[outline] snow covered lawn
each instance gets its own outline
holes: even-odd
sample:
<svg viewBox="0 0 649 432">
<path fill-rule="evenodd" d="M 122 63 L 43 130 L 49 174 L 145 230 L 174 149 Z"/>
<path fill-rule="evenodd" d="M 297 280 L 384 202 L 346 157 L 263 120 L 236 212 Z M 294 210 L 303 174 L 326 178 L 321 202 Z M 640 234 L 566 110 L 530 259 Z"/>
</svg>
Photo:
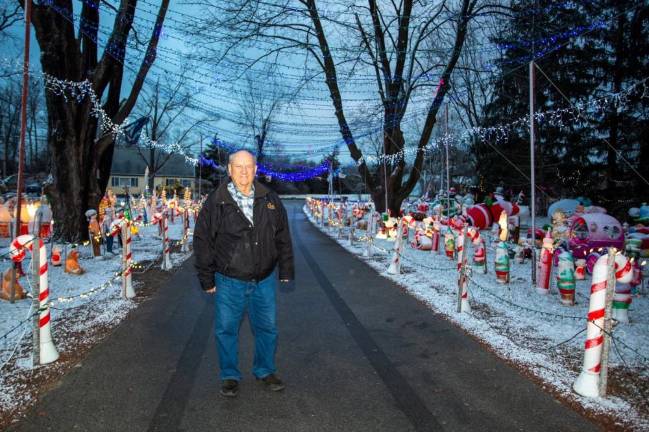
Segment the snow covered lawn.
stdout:
<svg viewBox="0 0 649 432">
<path fill-rule="evenodd" d="M 313 225 L 337 241 L 340 245 L 375 269 L 379 274 L 396 282 L 412 294 L 486 344 L 500 356 L 516 364 L 533 375 L 546 388 L 562 397 L 567 402 L 584 408 L 594 415 L 601 414 L 614 418 L 615 424 L 635 430 L 649 430 L 649 317 L 646 312 L 649 307 L 648 295 L 634 296 L 629 314 L 631 323 L 617 325 L 613 330 L 614 342 L 611 347 L 609 377 L 609 395 L 605 398 L 590 399 L 579 396 L 572 391 L 572 384 L 581 370 L 590 287 L 590 277 L 583 281 L 577 281 L 576 305 L 572 307 L 561 305 L 556 285 L 552 287 L 550 295 L 542 296 L 530 284 L 531 264 L 516 264 L 511 260 L 511 284 L 499 285 L 495 280 L 493 247 L 488 252 L 489 269 L 487 275 L 474 270 L 469 285 L 469 294 L 472 311 L 468 313 L 457 313 L 457 288 L 458 274 L 455 263 L 442 254 L 416 250 L 407 245 L 402 256 L 402 275 L 389 275 L 387 270 L 392 254 L 393 241 L 375 239 L 375 252 L 373 258 L 363 258 L 366 242 L 357 241 L 349 245 L 347 229 L 343 239 L 337 239 L 337 230 L 318 225 L 304 206 L 304 210 Z M 366 232 L 357 230 L 357 237 L 364 237 Z M 469 263 L 473 252 L 469 246 Z"/>
<path fill-rule="evenodd" d="M 57 362 L 35 368 L 31 368 L 31 320 L 24 321 L 31 313 L 32 298 L 17 301 L 13 304 L 0 300 L 0 425 L 26 408 L 36 399 L 40 385 L 64 369 L 66 364 L 77 357 L 80 347 L 89 345 L 105 335 L 125 318 L 129 312 L 137 306 L 139 298 L 128 300 L 121 297 L 121 252 L 115 239 L 114 255 L 92 258 L 90 246 L 80 246 L 80 265 L 86 272 L 81 275 L 65 274 L 63 266 L 56 267 L 48 265 L 53 340 L 61 356 Z M 136 282 L 138 273 L 146 272 L 154 266 L 159 267 L 162 250 L 162 243 L 157 226 L 140 227 L 139 236 L 133 236 L 132 248 L 135 275 L 133 285 L 137 295 L 142 283 Z M 169 219 L 169 238 L 172 246 L 179 243 L 182 236 L 182 218 L 176 218 L 173 225 Z M 20 279 L 21 285 L 30 293 L 30 280 L 31 258 L 29 252 L 22 266 L 29 275 Z M 8 239 L 0 246 L 0 254 L 3 258 L 1 269 L 9 268 L 11 264 L 6 254 L 8 250 Z M 192 252 L 171 254 L 172 264 L 176 267 L 190 256 Z M 51 247 L 48 243 L 48 257 Z"/>
</svg>

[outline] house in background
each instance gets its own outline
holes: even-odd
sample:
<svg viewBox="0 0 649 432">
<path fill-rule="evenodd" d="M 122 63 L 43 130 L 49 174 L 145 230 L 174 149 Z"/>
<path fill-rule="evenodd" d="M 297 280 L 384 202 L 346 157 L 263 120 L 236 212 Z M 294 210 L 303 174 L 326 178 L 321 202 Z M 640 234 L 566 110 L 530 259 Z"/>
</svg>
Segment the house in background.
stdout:
<svg viewBox="0 0 649 432">
<path fill-rule="evenodd" d="M 138 151 L 148 156 L 149 150 L 132 147 L 116 146 L 114 150 L 111 173 L 108 186 L 115 194 L 124 194 L 127 186 L 131 195 L 140 195 L 146 188 L 144 176 L 147 164 Z M 155 174 L 154 186 L 157 190 L 161 190 L 163 186 L 168 189 L 178 186 L 196 188 L 195 167 L 187 162 L 183 156 L 178 154 L 168 154 L 155 149 L 155 155 L 156 165 L 160 164 L 168 158 Z"/>
</svg>

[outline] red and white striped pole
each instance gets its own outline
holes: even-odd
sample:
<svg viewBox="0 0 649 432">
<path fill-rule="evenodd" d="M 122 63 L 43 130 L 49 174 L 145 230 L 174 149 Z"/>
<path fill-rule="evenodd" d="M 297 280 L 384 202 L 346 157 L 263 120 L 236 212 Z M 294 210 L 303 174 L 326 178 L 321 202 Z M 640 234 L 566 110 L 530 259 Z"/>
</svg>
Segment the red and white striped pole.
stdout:
<svg viewBox="0 0 649 432">
<path fill-rule="evenodd" d="M 122 237 L 124 244 L 123 251 L 122 286 L 122 297 L 129 299 L 135 297 L 135 293 L 132 284 L 132 240 L 130 225 L 129 220 L 123 219 L 121 226 Z"/>
<path fill-rule="evenodd" d="M 457 270 L 461 272 L 464 255 L 465 237 L 466 233 L 465 232 L 466 228 L 463 228 L 459 233 L 458 237 L 457 238 L 457 255 L 456 253 L 457 259 Z"/>
<path fill-rule="evenodd" d="M 168 235 L 168 222 L 167 211 L 163 212 L 161 221 L 162 227 L 162 246 L 163 252 L 161 269 L 165 271 L 171 270 L 172 266 L 170 256 L 170 245 Z"/>
<path fill-rule="evenodd" d="M 189 252 L 189 215 L 188 210 L 186 207 L 183 213 L 183 237 L 182 241 L 181 252 Z"/>
<path fill-rule="evenodd" d="M 38 252 L 39 268 L 39 292 L 38 296 L 39 302 L 39 360 L 40 364 L 47 364 L 55 361 L 59 358 L 59 354 L 53 342 L 51 332 L 51 322 L 49 298 L 48 273 L 48 263 L 46 247 L 42 240 L 31 235 L 21 235 L 14 239 L 10 246 L 10 254 L 13 261 L 17 263 L 22 262 L 25 257 L 25 249 L 31 250 L 33 256 L 36 253 L 33 248 L 33 242 L 37 240 L 39 248 Z"/>
<path fill-rule="evenodd" d="M 573 390 L 580 395 L 588 397 L 596 397 L 600 396 L 599 388 L 602 351 L 604 336 L 603 330 L 604 326 L 606 302 L 606 293 L 609 279 L 608 270 L 608 255 L 603 255 L 597 260 L 593 269 L 588 317 L 587 332 L 583 365 L 582 371 L 573 385 Z M 630 262 L 624 255 L 619 254 L 614 257 L 615 277 L 610 279 L 614 282 L 627 283 L 632 279 L 632 270 Z"/>
</svg>

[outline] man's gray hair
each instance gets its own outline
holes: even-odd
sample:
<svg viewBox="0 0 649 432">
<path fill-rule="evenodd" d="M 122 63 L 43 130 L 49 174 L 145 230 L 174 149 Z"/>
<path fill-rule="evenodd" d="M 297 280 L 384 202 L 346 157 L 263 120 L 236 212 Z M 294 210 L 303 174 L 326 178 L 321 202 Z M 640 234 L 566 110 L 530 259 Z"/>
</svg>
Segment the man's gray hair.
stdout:
<svg viewBox="0 0 649 432">
<path fill-rule="evenodd" d="M 241 153 L 247 153 L 253 158 L 253 162 L 256 166 L 257 160 L 256 155 L 249 151 L 244 149 L 242 149 L 229 154 L 228 160 L 228 164 L 232 164 L 232 161 L 235 155 Z"/>
</svg>

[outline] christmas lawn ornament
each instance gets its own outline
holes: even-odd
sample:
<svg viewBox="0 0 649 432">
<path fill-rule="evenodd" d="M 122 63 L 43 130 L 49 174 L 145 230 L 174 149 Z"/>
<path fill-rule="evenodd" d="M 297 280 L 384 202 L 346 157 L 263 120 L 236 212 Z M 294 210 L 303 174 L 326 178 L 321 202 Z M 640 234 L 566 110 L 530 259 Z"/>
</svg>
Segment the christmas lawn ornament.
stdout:
<svg viewBox="0 0 649 432">
<path fill-rule="evenodd" d="M 35 212 L 34 219 L 35 223 L 37 226 L 32 232 L 37 232 L 37 236 L 41 238 L 49 238 L 52 233 L 52 229 L 51 231 L 53 216 L 51 208 L 47 201 L 46 197 L 42 196 L 38 207 Z"/>
<path fill-rule="evenodd" d="M 11 267 L 2 273 L 2 291 L 0 291 L 0 299 L 8 301 L 12 300 L 11 299 L 11 290 L 12 272 Z M 17 275 L 14 284 L 14 299 L 19 300 L 25 299 L 26 295 L 22 286 L 19 283 Z"/>
<path fill-rule="evenodd" d="M 503 241 L 499 241 L 496 248 L 495 261 L 495 265 L 496 279 L 498 283 L 504 284 L 508 284 L 510 279 L 510 269 L 509 254 L 507 244 Z"/>
<path fill-rule="evenodd" d="M 59 354 L 53 342 L 51 332 L 49 292 L 48 277 L 48 267 L 46 246 L 42 240 L 31 235 L 22 235 L 13 240 L 10 246 L 10 256 L 15 263 L 21 262 L 25 256 L 25 249 L 30 250 L 33 256 L 38 253 L 39 273 L 38 295 L 39 305 L 39 364 L 47 364 L 55 361 L 59 358 Z M 33 247 L 35 242 L 38 244 L 38 251 Z"/>
<path fill-rule="evenodd" d="M 589 274 L 592 274 L 594 267 L 595 264 L 601 255 L 606 253 L 605 249 L 598 251 L 589 253 L 586 258 L 586 269 Z"/>
<path fill-rule="evenodd" d="M 173 267 L 171 262 L 170 253 L 170 244 L 168 236 L 168 221 L 167 212 L 163 212 L 161 221 L 162 231 L 162 249 L 163 251 L 161 269 L 164 271 L 170 271 Z"/>
<path fill-rule="evenodd" d="M 615 286 L 615 291 L 612 306 L 612 318 L 621 323 L 629 323 L 628 311 L 632 301 L 632 287 L 630 283 L 617 283 Z"/>
<path fill-rule="evenodd" d="M 439 230 L 434 228 L 433 228 L 431 232 L 431 252 L 434 253 L 439 253 L 439 245 L 440 237 Z"/>
<path fill-rule="evenodd" d="M 485 244 L 484 239 L 480 238 L 479 237 L 477 246 L 474 242 L 474 252 L 473 259 L 474 267 L 478 270 L 482 270 L 483 273 L 487 273 L 486 248 Z"/>
<path fill-rule="evenodd" d="M 577 207 L 581 203 L 575 199 L 562 199 L 554 203 L 549 206 L 547 216 L 551 219 L 555 213 L 555 212 L 560 211 L 564 213 L 565 215 L 570 216 L 574 214 Z"/>
<path fill-rule="evenodd" d="M 403 250 L 404 239 L 402 235 L 397 235 L 393 248 L 393 254 L 390 265 L 387 271 L 388 273 L 393 275 L 400 274 L 401 264 L 401 258 Z M 399 221 L 398 225 L 402 224 L 402 221 Z"/>
<path fill-rule="evenodd" d="M 66 258 L 65 263 L 65 273 L 77 275 L 81 275 L 85 273 L 84 269 L 79 265 L 79 254 L 77 250 L 73 248 L 70 252 Z"/>
<path fill-rule="evenodd" d="M 101 242 L 101 229 L 99 223 L 97 219 L 97 213 L 94 209 L 90 209 L 85 212 L 85 215 L 88 221 L 88 229 L 89 241 L 92 247 L 93 255 L 91 256 L 96 257 L 101 255 L 101 250 L 100 246 Z"/>
<path fill-rule="evenodd" d="M 0 237 L 7 238 L 11 237 L 10 229 L 11 217 L 10 212 L 4 204 L 0 204 Z"/>
<path fill-rule="evenodd" d="M 559 260 L 557 270 L 557 286 L 559 290 L 561 303 L 565 305 L 573 306 L 575 303 L 575 274 L 573 257 L 571 252 L 567 251 L 563 251 L 559 256 Z"/>
<path fill-rule="evenodd" d="M 548 230 L 544 239 L 538 265 L 537 288 L 537 292 L 541 294 L 548 294 L 550 287 L 550 280 L 552 267 L 553 249 L 553 241 L 550 230 Z"/>
<path fill-rule="evenodd" d="M 584 259 L 579 259 L 575 260 L 575 276 L 576 280 L 584 280 L 586 275 L 586 260 Z"/>
<path fill-rule="evenodd" d="M 428 251 L 432 249 L 432 240 L 426 235 L 425 231 L 421 229 L 417 229 L 414 236 L 414 240 L 412 241 L 411 246 L 415 249 L 424 251 Z"/>
<path fill-rule="evenodd" d="M 507 215 L 505 211 L 502 211 L 500 215 L 498 220 L 499 230 L 499 241 L 504 242 L 508 241 L 509 235 L 508 219 Z"/>
<path fill-rule="evenodd" d="M 61 251 L 60 247 L 56 245 L 52 247 L 51 256 L 51 262 L 53 266 L 61 266 L 62 263 L 61 258 Z"/>
<path fill-rule="evenodd" d="M 473 226 L 478 229 L 486 229 L 490 227 L 492 223 L 493 218 L 488 206 L 485 204 L 478 204 L 471 207 L 467 210 L 467 218 L 469 223 Z"/>
<path fill-rule="evenodd" d="M 586 258 L 591 251 L 595 251 L 601 248 L 614 247 L 619 250 L 623 250 L 624 246 L 624 232 L 621 223 L 616 219 L 608 214 L 600 213 L 584 214 L 571 218 L 569 234 L 569 247 L 573 254 L 577 258 Z"/>
<path fill-rule="evenodd" d="M 593 270 L 587 328 L 587 337 L 585 345 L 585 351 L 582 371 L 573 385 L 573 390 L 580 395 L 587 397 L 600 397 L 599 387 L 601 364 L 601 358 L 604 336 L 603 332 L 605 316 L 606 296 L 608 281 L 608 255 L 603 255 L 598 258 Z M 632 271 L 630 263 L 624 255 L 618 254 L 613 256 L 615 261 L 615 280 L 619 283 L 628 283 L 632 277 Z"/>
<path fill-rule="evenodd" d="M 502 200 L 496 200 L 489 209 L 492 215 L 493 220 L 499 220 L 501 214 L 504 210 L 506 217 L 513 216 L 518 214 L 520 210 L 516 203 L 512 203 L 508 201 Z"/>
<path fill-rule="evenodd" d="M 449 259 L 453 260 L 455 256 L 455 238 L 453 233 L 451 229 L 447 227 L 447 232 L 446 232 L 444 240 L 445 246 L 445 251 L 446 255 Z"/>
</svg>

